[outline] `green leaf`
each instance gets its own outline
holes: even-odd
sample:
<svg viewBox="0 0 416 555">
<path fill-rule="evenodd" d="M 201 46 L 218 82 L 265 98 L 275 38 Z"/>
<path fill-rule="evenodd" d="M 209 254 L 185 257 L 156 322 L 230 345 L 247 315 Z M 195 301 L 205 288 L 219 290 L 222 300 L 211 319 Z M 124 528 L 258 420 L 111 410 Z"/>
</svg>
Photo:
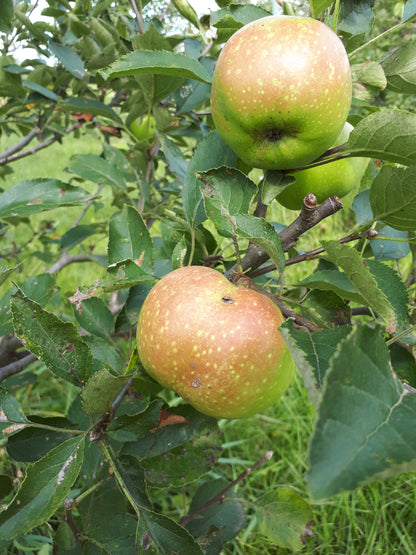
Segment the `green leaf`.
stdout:
<svg viewBox="0 0 416 555">
<path fill-rule="evenodd" d="M 285 263 L 285 258 L 284 253 L 279 236 L 273 225 L 268 222 L 264 219 L 253 216 L 240 214 L 234 218 L 236 232 L 238 237 L 247 238 L 257 244 L 265 250 L 270 257 L 271 261 L 276 265 L 280 275 L 282 275 Z"/>
<path fill-rule="evenodd" d="M 39 83 L 32 82 L 28 80 L 22 80 L 22 84 L 28 89 L 37 93 L 47 98 L 56 102 L 59 101 L 59 96 L 49 89 L 38 84 Z"/>
<path fill-rule="evenodd" d="M 399 93 L 412 94 L 416 93 L 416 77 L 415 73 L 416 59 L 416 44 L 412 41 L 409 42 L 392 49 L 385 58 L 381 62 L 383 68 L 387 79 L 389 89 Z"/>
<path fill-rule="evenodd" d="M 76 246 L 81 243 L 86 239 L 97 232 L 96 228 L 90 225 L 78 225 L 71 228 L 66 232 L 62 235 L 60 247 L 69 251 Z"/>
<path fill-rule="evenodd" d="M 122 76 L 129 75 L 154 74 L 170 75 L 185 78 L 190 78 L 210 84 L 212 77 L 202 64 L 195 59 L 182 54 L 165 51 L 141 50 L 137 50 L 124 56 L 112 64 L 107 68 L 100 71 L 100 73 L 104 79 L 111 79 Z"/>
<path fill-rule="evenodd" d="M 118 114 L 110 107 L 99 101 L 92 99 L 74 97 L 70 97 L 60 101 L 59 106 L 64 110 L 74 112 L 90 113 L 96 116 L 102 116 L 118 123 L 122 123 L 122 121 Z"/>
<path fill-rule="evenodd" d="M 370 192 L 370 203 L 374 219 L 381 221 L 395 229 L 404 231 L 416 229 L 416 166 L 404 168 L 384 166 L 374 180 Z"/>
<path fill-rule="evenodd" d="M 304 536 L 311 535 L 310 525 L 314 519 L 314 514 L 309 504 L 296 493 L 295 491 L 288 487 L 279 487 L 262 495 L 255 503 L 255 507 L 256 514 L 259 524 L 260 533 L 266 536 L 270 540 L 281 547 L 299 552 L 304 546 Z"/>
<path fill-rule="evenodd" d="M 141 463 L 144 469 L 148 480 L 158 487 L 175 486 L 181 486 L 196 480 L 211 470 L 221 452 L 221 437 L 217 427 L 217 421 L 213 418 L 204 416 L 190 406 L 174 408 L 165 414 L 162 410 L 160 423 L 156 427 L 153 420 L 149 418 L 150 410 L 143 414 L 144 420 L 148 428 L 144 434 L 139 428 L 140 421 L 137 428 L 138 439 L 125 444 L 122 453 L 140 457 Z M 120 420 L 119 425 L 133 423 L 131 417 L 124 420 Z M 175 417 L 176 423 L 170 423 L 170 417 Z M 138 416 L 134 416 L 135 420 L 139 420 Z M 126 428 L 122 425 L 122 430 Z"/>
<path fill-rule="evenodd" d="M 326 373 L 330 366 L 330 361 L 341 341 L 347 337 L 351 330 L 351 326 L 341 326 L 326 330 L 319 331 L 312 333 L 308 333 L 293 326 L 293 321 L 286 321 L 279 329 L 283 334 L 293 357 L 302 361 L 299 367 L 304 379 L 309 394 L 313 398 L 319 396 L 316 392 L 317 388 L 321 389 L 323 384 Z M 313 377 L 313 382 L 310 378 L 310 371 L 312 371 Z"/>
<path fill-rule="evenodd" d="M 46 428 L 39 428 L 31 426 L 27 426 L 22 430 L 8 438 L 7 449 L 8 454 L 16 461 L 33 462 L 44 456 L 53 448 L 62 443 L 72 435 L 67 430 L 71 428 L 71 424 L 66 418 L 58 417 L 43 418 L 35 415 L 31 415 L 31 422 L 43 425 Z M 62 432 L 50 428 L 66 428 Z"/>
<path fill-rule="evenodd" d="M 252 200 L 257 191 L 257 187 L 251 180 L 238 170 L 224 167 L 196 174 L 201 181 L 201 191 L 204 198 L 205 211 L 216 227 L 221 233 L 227 236 L 233 236 L 235 224 L 231 217 L 241 214 L 246 215 L 250 208 Z"/>
<path fill-rule="evenodd" d="M 407 0 L 407 1 L 404 7 L 403 16 L 402 20 L 403 22 L 407 21 L 413 17 L 416 13 L 416 0 Z"/>
<path fill-rule="evenodd" d="M 169 518 L 161 514 L 148 510 L 142 509 L 141 514 L 143 521 L 143 526 L 146 531 L 142 536 L 140 544 L 148 543 L 155 548 L 157 553 L 163 555 L 170 555 L 173 553 L 188 553 L 194 555 L 202 555 L 203 552 L 197 542 L 188 531 Z"/>
<path fill-rule="evenodd" d="M 5 218 L 15 216 L 24 216 L 64 206 L 82 205 L 89 200 L 90 194 L 86 191 L 55 179 L 40 179 L 26 180 L 15 185 L 0 195 L 0 218 Z"/>
<path fill-rule="evenodd" d="M 332 4 L 333 0 L 309 0 L 310 7 L 311 11 L 311 17 L 313 18 L 317 18 L 320 13 L 326 9 Z"/>
<path fill-rule="evenodd" d="M 12 25 L 14 14 L 14 5 L 13 0 L 3 0 L 0 4 L 0 32 L 5 33 L 9 33 L 12 29 Z"/>
<path fill-rule="evenodd" d="M 10 424 L 25 424 L 29 423 L 29 421 L 24 414 L 18 402 L 8 391 L 3 388 L 0 388 L 0 422 Z"/>
<path fill-rule="evenodd" d="M 305 287 L 322 291 L 331 291 L 339 296 L 339 297 L 362 304 L 364 300 L 358 292 L 346 274 L 336 269 L 327 269 L 323 270 L 318 270 L 294 285 L 298 287 Z"/>
<path fill-rule="evenodd" d="M 7 509 L 0 513 L 0 537 L 9 541 L 18 536 L 26 533 L 47 521 L 56 511 L 67 496 L 79 474 L 83 460 L 85 438 L 77 436 L 69 439 L 49 452 L 46 456 L 35 463 L 27 467 L 26 476 L 18 492 Z"/>
<path fill-rule="evenodd" d="M 236 499 L 236 495 L 231 491 L 227 491 L 226 497 L 220 502 L 210 506 L 186 524 L 186 527 L 196 539 L 197 538 L 206 555 L 215 555 L 221 552 L 223 545 L 233 539 L 246 526 L 246 517 L 244 508 L 240 502 Z M 219 478 L 207 482 L 201 485 L 197 490 L 193 497 L 188 511 L 191 515 L 197 510 L 226 488 L 230 484 L 223 478 Z"/>
<path fill-rule="evenodd" d="M 84 300 L 74 308 L 74 313 L 78 323 L 82 326 L 84 330 L 91 334 L 107 340 L 111 340 L 111 334 L 114 329 L 114 317 L 104 301 L 96 297 L 91 297 L 91 298 Z"/>
<path fill-rule="evenodd" d="M 82 154 L 80 155 L 76 155 L 72 160 L 68 168 L 69 171 L 78 175 L 83 179 L 91 181 L 100 185 L 108 185 L 118 189 L 126 190 L 127 186 L 124 177 L 116 166 L 107 160 L 95 154 Z"/>
<path fill-rule="evenodd" d="M 198 18 L 197 14 L 194 9 L 187 0 L 172 0 L 172 2 L 175 7 L 184 18 L 185 18 L 191 23 L 198 29 L 200 28 L 199 18 Z"/>
<path fill-rule="evenodd" d="M 78 79 L 83 79 L 85 76 L 85 67 L 83 62 L 81 58 L 70 48 L 61 44 L 56 43 L 51 41 L 48 45 L 49 49 L 52 53 L 72 75 Z"/>
<path fill-rule="evenodd" d="M 375 62 L 368 61 L 360 64 L 355 64 L 351 66 L 353 82 L 357 82 L 365 85 L 369 85 L 375 87 L 379 89 L 384 90 L 387 85 L 387 80 L 383 68 L 379 63 Z"/>
<path fill-rule="evenodd" d="M 153 269 L 153 242 L 148 230 L 139 212 L 131 206 L 125 206 L 122 211 L 114 214 L 110 219 L 109 232 L 108 255 L 108 263 L 110 267 L 124 261 L 131 261 L 134 266 L 134 270 L 139 274 L 150 274 Z"/>
<path fill-rule="evenodd" d="M 379 229 L 377 229 L 378 235 L 376 239 L 370 241 L 370 245 L 376 260 L 397 260 L 406 257 L 410 252 L 410 246 L 408 242 L 408 235 L 407 231 L 396 230 L 386 225 Z"/>
<path fill-rule="evenodd" d="M 404 111 L 396 110 L 384 110 L 372 114 L 362 119 L 351 133 L 348 141 L 343 152 L 350 153 L 354 156 L 365 157 L 370 157 L 408 166 L 416 163 L 416 143 L 414 139 L 416 132 L 416 114 Z"/>
<path fill-rule="evenodd" d="M 128 382 L 129 376 L 113 376 L 108 369 L 105 368 L 93 374 L 84 387 L 81 394 L 82 398 L 82 406 L 85 413 L 89 415 L 95 414 L 99 414 L 111 411 L 111 405 L 120 389 Z"/>
<path fill-rule="evenodd" d="M 172 172 L 175 173 L 179 181 L 183 181 L 185 177 L 187 169 L 188 163 L 183 154 L 180 148 L 171 140 L 165 137 L 161 137 L 160 140 L 163 151 L 169 167 Z"/>
<path fill-rule="evenodd" d="M 16 335 L 23 340 L 27 348 L 45 363 L 49 370 L 57 376 L 79 387 L 89 376 L 92 370 L 92 357 L 89 348 L 79 335 L 77 329 L 72 323 L 63 321 L 53 314 L 43 310 L 41 306 L 27 297 L 19 290 L 14 296 L 11 303 L 14 327 Z"/>
<path fill-rule="evenodd" d="M 172 264 L 173 270 L 185 266 L 185 259 L 187 254 L 187 250 L 188 250 L 186 241 L 184 237 L 182 237 L 173 250 L 172 255 Z"/>
<path fill-rule="evenodd" d="M 224 8 L 211 13 L 211 24 L 218 29 L 219 37 L 222 41 L 226 40 L 237 30 L 247 24 L 263 17 L 270 16 L 271 14 L 263 8 L 259 6 L 247 5 L 242 6 L 236 3 Z"/>
<path fill-rule="evenodd" d="M 331 261 L 341 268 L 346 274 L 355 287 L 358 292 L 366 302 L 366 306 L 371 307 L 379 316 L 384 322 L 388 330 L 392 332 L 396 329 L 395 314 L 394 310 L 387 297 L 381 289 L 367 267 L 366 261 L 363 260 L 357 251 L 347 245 L 343 245 L 335 241 L 326 241 L 322 243 Z"/>
<path fill-rule="evenodd" d="M 350 490 L 376 480 L 383 479 L 401 472 L 416 471 L 416 426 L 406 424 L 416 420 L 416 395 L 405 389 L 391 371 L 388 349 L 380 330 L 364 326 L 355 328 L 347 339 L 341 343 L 331 363 L 331 369 L 327 374 L 323 397 L 320 405 L 318 418 L 310 449 L 310 470 L 308 474 L 309 487 L 315 501 L 332 496 L 344 490 Z"/>
<path fill-rule="evenodd" d="M 193 158 L 190 160 L 185 177 L 182 195 L 184 211 L 188 222 L 193 228 L 197 227 L 206 220 L 205 210 L 203 204 L 203 197 L 200 188 L 200 181 L 198 177 L 198 173 L 222 166 L 234 166 L 237 157 L 219 135 L 217 131 L 213 131 L 204 138 L 195 151 Z"/>
</svg>

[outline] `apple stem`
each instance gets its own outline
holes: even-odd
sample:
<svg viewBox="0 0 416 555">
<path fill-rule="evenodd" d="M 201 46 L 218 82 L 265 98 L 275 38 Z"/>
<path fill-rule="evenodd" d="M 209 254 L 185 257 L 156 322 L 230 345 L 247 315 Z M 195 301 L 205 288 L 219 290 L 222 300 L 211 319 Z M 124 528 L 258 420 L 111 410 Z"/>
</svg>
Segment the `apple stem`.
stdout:
<svg viewBox="0 0 416 555">
<path fill-rule="evenodd" d="M 197 516 L 203 512 L 211 506 L 215 504 L 222 504 L 225 499 L 226 494 L 233 488 L 242 481 L 250 474 L 263 464 L 271 459 L 274 453 L 270 450 L 265 453 L 261 458 L 250 467 L 245 469 L 237 478 L 228 484 L 225 488 L 212 498 L 204 504 L 198 508 L 190 514 L 183 517 L 179 522 L 180 525 L 184 526 L 191 521 Z"/>
</svg>

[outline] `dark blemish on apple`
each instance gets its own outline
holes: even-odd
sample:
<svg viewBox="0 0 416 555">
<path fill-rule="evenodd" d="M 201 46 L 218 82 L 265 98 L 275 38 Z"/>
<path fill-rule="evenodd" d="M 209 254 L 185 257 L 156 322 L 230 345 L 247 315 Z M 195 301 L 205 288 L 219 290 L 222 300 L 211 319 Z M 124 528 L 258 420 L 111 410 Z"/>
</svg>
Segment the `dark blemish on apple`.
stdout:
<svg viewBox="0 0 416 555">
<path fill-rule="evenodd" d="M 193 361 L 190 362 L 190 367 L 193 368 L 196 366 L 196 363 Z"/>
<path fill-rule="evenodd" d="M 223 296 L 225 297 L 221 297 L 223 298 L 221 299 L 223 303 L 228 304 L 233 304 L 234 302 L 235 301 L 231 298 L 227 296 Z"/>
</svg>

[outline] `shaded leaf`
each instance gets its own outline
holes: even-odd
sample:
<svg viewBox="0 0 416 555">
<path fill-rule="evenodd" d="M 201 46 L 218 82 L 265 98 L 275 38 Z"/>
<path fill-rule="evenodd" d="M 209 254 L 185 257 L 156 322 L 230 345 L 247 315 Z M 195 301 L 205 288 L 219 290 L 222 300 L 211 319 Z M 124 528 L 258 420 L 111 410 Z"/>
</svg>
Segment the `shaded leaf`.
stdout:
<svg viewBox="0 0 416 555">
<path fill-rule="evenodd" d="M 404 231 L 416 229 L 416 166 L 407 168 L 403 168 L 388 166 L 384 166 L 374 180 L 370 192 L 370 203 L 374 216 L 374 220 L 378 220 L 383 222 L 395 229 Z"/>
<path fill-rule="evenodd" d="M 56 56 L 62 64 L 72 75 L 78 79 L 83 79 L 85 75 L 85 69 L 84 64 L 82 60 L 77 53 L 67 46 L 50 41 L 48 45 L 49 50 Z"/>
<path fill-rule="evenodd" d="M 407 43 L 399 46 L 392 49 L 387 56 L 383 59 L 381 63 L 387 78 L 388 88 L 400 93 L 413 94 L 416 92 L 416 77 L 415 73 L 416 59 L 416 45 L 412 40 Z"/>
<path fill-rule="evenodd" d="M 69 171 L 78 175 L 84 179 L 94 182 L 101 185 L 108 185 L 120 189 L 125 190 L 127 186 L 124 177 L 118 168 L 112 163 L 98 155 L 89 153 L 77 155 L 73 158 L 68 168 Z"/>
<path fill-rule="evenodd" d="M 372 240 L 369 242 L 376 260 L 396 260 L 406 257 L 410 252 L 410 246 L 407 240 L 409 234 L 405 231 L 396 230 L 388 226 L 384 226 L 378 230 L 378 234 L 377 239 Z M 398 241 L 393 240 L 398 238 Z"/>
<path fill-rule="evenodd" d="M 82 205 L 89 200 L 90 194 L 86 191 L 55 179 L 38 179 L 28 180 L 18 183 L 0 195 L 0 218 L 5 218 L 15 216 L 24 216 L 56 208 L 62 206 Z"/>
<path fill-rule="evenodd" d="M 53 314 L 43 310 L 41 306 L 27 297 L 19 290 L 14 296 L 11 303 L 14 327 L 16 335 L 22 340 L 28 349 L 45 363 L 49 370 L 57 376 L 79 387 L 89 376 L 92 370 L 92 357 L 89 348 L 79 335 L 77 329 L 72 323 L 63 321 Z"/>
<path fill-rule="evenodd" d="M 137 50 L 126 55 L 116 61 L 107 68 L 100 71 L 104 79 L 111 79 L 117 77 L 128 75 L 147 74 L 160 74 L 193 79 L 207 83 L 211 83 L 211 76 L 202 64 L 195 59 L 182 54 L 165 51 Z"/>
<path fill-rule="evenodd" d="M 350 135 L 344 151 L 343 152 L 350 153 L 355 156 L 366 157 L 371 157 L 405 165 L 411 165 L 416 163 L 416 142 L 413 140 L 416 133 L 416 114 L 404 111 L 396 110 L 384 110 L 372 114 L 360 120 Z"/>
<path fill-rule="evenodd" d="M 120 389 L 128 382 L 129 376 L 113 376 L 108 369 L 106 368 L 94 373 L 85 385 L 81 393 L 82 401 L 82 407 L 85 413 L 89 415 L 95 414 L 99 414 L 111 411 L 111 405 Z"/>
<path fill-rule="evenodd" d="M 388 349 L 380 331 L 366 326 L 353 328 L 352 333 L 341 344 L 331 363 L 331 368 L 327 374 L 323 396 L 319 409 L 319 414 L 310 449 L 310 470 L 308 474 L 309 487 L 314 499 L 319 500 L 332 496 L 344 490 L 350 490 L 375 480 L 387 478 L 401 472 L 416 470 L 416 427 L 405 424 L 416 420 L 416 395 L 404 389 L 400 382 L 391 372 Z"/>
<path fill-rule="evenodd" d="M 106 304 L 100 298 L 92 297 L 81 302 L 80 306 L 74 309 L 75 316 L 79 324 L 89 333 L 107 340 L 111 340 L 111 334 L 114 329 L 114 317 Z"/>
<path fill-rule="evenodd" d="M 118 114 L 110 107 L 100 101 L 92 99 L 75 97 L 70 97 L 61 101 L 59 105 L 65 111 L 89 113 L 98 116 L 102 116 L 118 123 L 122 123 L 122 121 Z"/>
<path fill-rule="evenodd" d="M 14 5 L 13 0 L 3 0 L 0 4 L 0 32 L 9 33 L 12 29 L 12 25 L 14 13 Z"/>
<path fill-rule="evenodd" d="M 8 507 L 0 513 L 0 538 L 10 540 L 20 535 L 26 533 L 45 522 L 54 514 L 66 497 L 77 478 L 83 462 L 84 444 L 84 436 L 78 436 L 67 440 L 56 447 L 40 460 L 28 466 L 25 478 L 18 492 Z"/>
<path fill-rule="evenodd" d="M 260 532 L 275 544 L 292 550 L 299 551 L 303 548 L 305 535 L 314 535 L 311 531 L 309 527 L 314 518 L 314 514 L 309 504 L 303 499 L 293 490 L 287 487 L 279 487 L 262 495 L 255 503 L 255 509 L 259 524 Z"/>
</svg>

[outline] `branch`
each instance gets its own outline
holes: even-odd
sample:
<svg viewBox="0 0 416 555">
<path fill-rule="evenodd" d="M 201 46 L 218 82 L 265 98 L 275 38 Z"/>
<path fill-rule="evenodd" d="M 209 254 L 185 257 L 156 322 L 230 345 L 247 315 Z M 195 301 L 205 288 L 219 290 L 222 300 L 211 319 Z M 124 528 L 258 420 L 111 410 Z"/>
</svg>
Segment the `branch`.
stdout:
<svg viewBox="0 0 416 555">
<path fill-rule="evenodd" d="M 9 377 L 20 372 L 27 366 L 31 363 L 38 359 L 36 356 L 30 353 L 22 358 L 14 362 L 0 368 L 0 382 Z M 25 351 L 26 353 L 29 351 Z"/>
<path fill-rule="evenodd" d="M 54 263 L 50 268 L 46 270 L 46 273 L 51 273 L 49 274 L 55 273 L 59 271 L 66 266 L 72 263 L 86 262 L 92 260 L 90 256 L 78 254 L 73 254 L 71 255 L 66 252 L 63 252 L 59 260 Z"/>
<path fill-rule="evenodd" d="M 46 141 L 40 143 L 34 147 L 30 149 L 7 156 L 4 155 L 0 157 L 0 166 L 5 165 L 16 160 L 20 159 L 33 154 L 49 146 L 55 142 L 61 140 L 64 135 L 57 132 L 52 138 Z M 82 121 L 79 121 L 74 124 L 66 129 L 64 133 L 68 134 L 72 132 L 82 126 L 86 122 Z M 18 145 L 16 145 L 11 148 L 14 148 Z"/>
<path fill-rule="evenodd" d="M 221 504 L 224 500 L 227 493 L 235 486 L 239 483 L 243 481 L 246 477 L 254 471 L 260 466 L 271 459 L 273 455 L 273 451 L 267 451 L 257 462 L 250 467 L 246 469 L 234 480 L 226 487 L 220 492 L 212 498 L 207 502 L 198 508 L 192 513 L 183 517 L 179 522 L 180 525 L 184 526 L 191 521 L 197 516 L 216 503 Z"/>
<path fill-rule="evenodd" d="M 0 157 L 0 160 L 6 158 L 15 153 L 19 151 L 32 141 L 35 137 L 39 135 L 40 131 L 40 127 L 36 127 L 28 133 L 23 139 L 14 145 L 8 148 L 4 151 Z"/>
<path fill-rule="evenodd" d="M 331 197 L 325 200 L 321 205 L 317 206 L 316 196 L 310 192 L 304 199 L 300 214 L 292 223 L 279 233 L 279 237 L 282 245 L 283 251 L 287 251 L 296 245 L 298 239 L 301 235 L 324 219 L 334 214 L 344 207 L 338 197 Z M 254 270 L 263 264 L 269 259 L 269 254 L 255 243 L 250 243 L 247 249 L 246 254 L 241 261 L 242 265 L 242 271 L 251 277 Z M 236 264 L 224 274 L 231 281 L 239 270 Z"/>
</svg>

